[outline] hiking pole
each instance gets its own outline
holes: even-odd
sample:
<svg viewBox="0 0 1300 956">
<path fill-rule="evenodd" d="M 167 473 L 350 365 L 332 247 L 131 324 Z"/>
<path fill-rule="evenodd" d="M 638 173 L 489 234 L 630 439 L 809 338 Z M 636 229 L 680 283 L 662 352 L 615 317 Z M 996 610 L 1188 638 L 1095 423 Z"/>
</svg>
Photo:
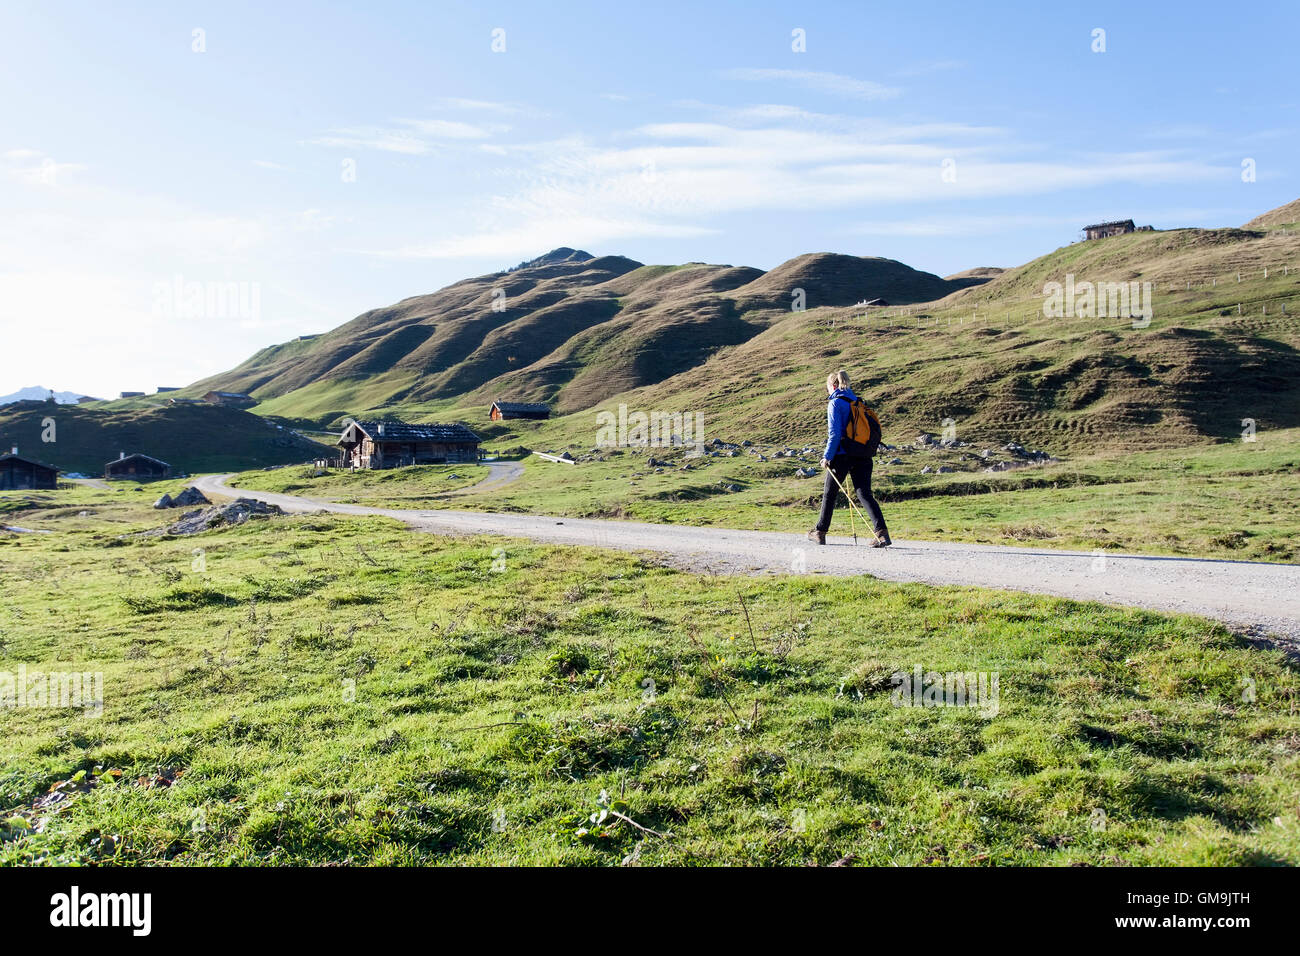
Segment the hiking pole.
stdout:
<svg viewBox="0 0 1300 956">
<path fill-rule="evenodd" d="M 851 523 L 855 545 L 857 544 L 857 538 L 853 516 L 855 509 L 863 519 L 865 527 L 869 525 L 865 515 L 854 501 L 843 484 L 834 473 L 832 469 L 828 466 L 826 469 L 839 488 L 844 494 L 849 504 Z"/>
</svg>

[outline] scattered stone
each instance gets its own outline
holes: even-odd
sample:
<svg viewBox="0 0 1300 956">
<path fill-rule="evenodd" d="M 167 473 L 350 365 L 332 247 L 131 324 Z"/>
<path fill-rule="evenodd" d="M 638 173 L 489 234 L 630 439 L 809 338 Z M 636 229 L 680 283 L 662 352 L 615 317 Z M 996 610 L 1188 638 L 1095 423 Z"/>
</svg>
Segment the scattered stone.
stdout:
<svg viewBox="0 0 1300 956">
<path fill-rule="evenodd" d="M 897 465 L 902 464 L 902 458 L 895 457 L 888 460 L 885 464 L 892 465 Z"/>
<path fill-rule="evenodd" d="M 932 473 L 932 468 L 927 465 L 921 470 L 921 475 L 926 475 Z"/>
<path fill-rule="evenodd" d="M 796 477 L 803 478 L 807 478 L 815 476 L 818 472 L 814 469 L 801 467 L 796 469 L 795 472 Z"/>
<path fill-rule="evenodd" d="M 211 504 L 210 500 L 205 497 L 197 488 L 190 486 L 181 491 L 173 500 L 171 504 L 175 507 L 180 507 Z"/>
<path fill-rule="evenodd" d="M 173 507 L 174 503 L 173 500 L 169 494 L 164 494 L 153 503 L 153 508 L 158 509 L 165 509 Z"/>
<path fill-rule="evenodd" d="M 182 535 L 192 535 L 220 527 L 239 525 L 253 518 L 263 518 L 285 514 L 279 506 L 248 498 L 239 498 L 227 504 L 211 506 L 186 513 L 177 521 L 166 527 L 143 532 L 141 536 L 154 536 L 163 534 Z"/>
</svg>

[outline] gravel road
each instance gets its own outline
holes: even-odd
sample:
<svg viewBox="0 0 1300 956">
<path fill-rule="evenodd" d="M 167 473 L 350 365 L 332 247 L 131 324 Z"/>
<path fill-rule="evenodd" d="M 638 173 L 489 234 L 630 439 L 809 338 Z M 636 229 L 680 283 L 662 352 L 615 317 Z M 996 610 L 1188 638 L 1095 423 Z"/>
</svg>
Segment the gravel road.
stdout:
<svg viewBox="0 0 1300 956">
<path fill-rule="evenodd" d="M 855 548 L 851 538 L 829 537 L 827 546 L 818 547 L 802 535 L 622 521 L 460 511 L 414 511 L 329 503 L 295 496 L 228 488 L 223 484 L 228 475 L 205 476 L 194 483 L 206 494 L 239 495 L 274 503 L 291 512 L 324 510 L 345 514 L 380 515 L 402 520 L 418 530 L 446 534 L 489 534 L 528 538 L 549 543 L 594 546 L 637 552 L 655 552 L 671 564 L 688 570 L 749 573 L 788 573 L 794 571 L 843 575 L 866 573 L 884 580 L 1014 590 L 1208 617 L 1257 635 L 1271 634 L 1300 647 L 1300 566 L 1248 562 L 1108 553 L 1101 560 L 1086 552 L 939 542 L 897 540 L 890 549 Z"/>
</svg>

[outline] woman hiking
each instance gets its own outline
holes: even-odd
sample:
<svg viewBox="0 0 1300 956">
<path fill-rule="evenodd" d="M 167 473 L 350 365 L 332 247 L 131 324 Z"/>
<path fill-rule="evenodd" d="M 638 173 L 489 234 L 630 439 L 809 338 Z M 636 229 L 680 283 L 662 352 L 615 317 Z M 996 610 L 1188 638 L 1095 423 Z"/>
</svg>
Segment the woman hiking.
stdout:
<svg viewBox="0 0 1300 956">
<path fill-rule="evenodd" d="M 859 503 L 871 520 L 876 535 L 869 547 L 887 547 L 892 544 L 881 510 L 871 491 L 872 462 L 879 440 L 878 423 L 866 441 L 857 441 L 845 434 L 854 420 L 854 403 L 858 401 L 851 389 L 847 371 L 841 370 L 828 375 L 826 386 L 829 397 L 827 412 L 828 439 L 820 465 L 826 472 L 823 498 L 818 523 L 808 533 L 808 538 L 820 545 L 824 545 L 835 507 L 837 492 L 847 476 L 851 477 Z M 862 406 L 861 412 L 865 418 L 866 408 Z"/>
</svg>

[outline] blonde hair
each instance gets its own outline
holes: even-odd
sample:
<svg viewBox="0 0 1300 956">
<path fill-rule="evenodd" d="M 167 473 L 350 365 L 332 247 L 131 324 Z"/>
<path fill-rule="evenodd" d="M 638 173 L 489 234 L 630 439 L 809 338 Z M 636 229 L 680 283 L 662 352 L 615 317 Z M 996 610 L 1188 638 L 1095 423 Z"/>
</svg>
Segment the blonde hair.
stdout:
<svg viewBox="0 0 1300 956">
<path fill-rule="evenodd" d="M 851 388 L 849 375 L 844 369 L 830 373 L 827 378 L 827 384 L 835 388 L 847 390 Z"/>
</svg>

